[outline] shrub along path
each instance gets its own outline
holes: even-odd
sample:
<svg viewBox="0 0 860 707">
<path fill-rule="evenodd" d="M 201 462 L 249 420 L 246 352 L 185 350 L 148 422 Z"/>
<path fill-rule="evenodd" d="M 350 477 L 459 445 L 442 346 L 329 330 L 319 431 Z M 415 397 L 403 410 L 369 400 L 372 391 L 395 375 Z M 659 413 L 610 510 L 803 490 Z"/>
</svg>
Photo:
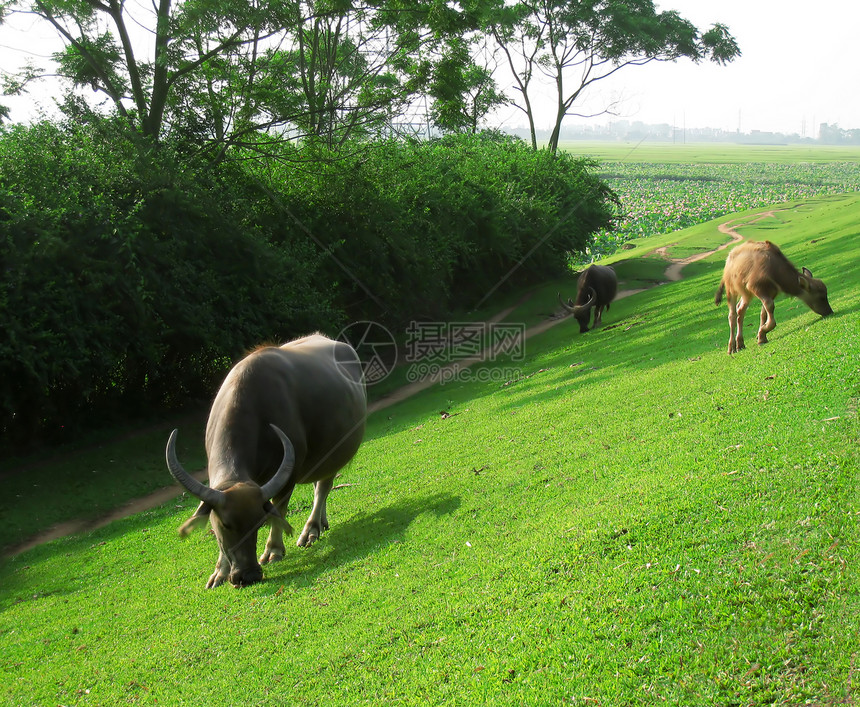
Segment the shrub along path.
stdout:
<svg viewBox="0 0 860 707">
<path fill-rule="evenodd" d="M 56 524 L 33 536 L 26 541 L 9 549 L 4 555 L 11 557 L 53 540 L 75 534 L 94 531 L 111 523 L 150 509 L 179 496 L 183 492 L 174 483 L 126 503 L 107 514 L 94 519 L 79 518 Z M 691 263 L 696 262 L 728 247 L 744 237 L 736 229 L 775 215 L 775 209 L 754 215 L 750 218 L 729 220 L 718 225 L 718 230 L 732 239 L 712 250 L 681 258 L 671 258 L 668 253 L 668 245 L 653 251 L 669 263 L 664 276 L 666 281 L 677 281 L 681 279 L 683 267 Z M 407 399 L 486 358 L 486 351 L 476 355 L 441 368 L 438 374 L 403 386 L 367 406 L 369 415 Z M 546 319 L 526 329 L 524 336 L 525 340 L 549 330 L 567 319 L 569 313 L 558 309 Z M 515 303 L 488 319 L 488 323 L 501 322 L 532 296 L 530 292 Z M 618 291 L 615 301 L 640 293 L 651 288 L 637 288 Z M 204 482 L 207 478 L 206 469 L 196 471 L 193 475 Z"/>
</svg>

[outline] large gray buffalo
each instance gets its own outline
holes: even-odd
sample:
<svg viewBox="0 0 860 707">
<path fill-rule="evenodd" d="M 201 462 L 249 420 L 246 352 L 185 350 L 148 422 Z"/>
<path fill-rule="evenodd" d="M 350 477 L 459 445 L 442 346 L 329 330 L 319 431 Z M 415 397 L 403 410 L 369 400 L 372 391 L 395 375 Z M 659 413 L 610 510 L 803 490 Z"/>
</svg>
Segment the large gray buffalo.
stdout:
<svg viewBox="0 0 860 707">
<path fill-rule="evenodd" d="M 814 278 L 806 267 L 799 272 L 776 245 L 768 241 L 761 242 L 749 241 L 735 247 L 727 258 L 722 279 L 715 296 L 715 304 L 720 305 L 724 290 L 728 301 L 730 334 L 727 351 L 730 355 L 745 347 L 742 330 L 744 315 L 754 296 L 761 300 L 762 306 L 757 340 L 759 344 L 767 343 L 767 334 L 776 327 L 774 312 L 774 300 L 780 292 L 797 297 L 816 313 L 823 316 L 831 315 L 833 311 L 828 302 L 826 287 L 822 281 Z"/>
<path fill-rule="evenodd" d="M 241 360 L 228 374 L 214 400 L 206 427 L 205 444 L 208 461 L 209 487 L 201 483 L 185 471 L 175 455 L 176 429 L 171 434 L 166 448 L 167 467 L 174 478 L 201 502 L 193 516 L 178 529 L 183 537 L 210 518 L 219 547 L 219 558 L 206 586 L 213 589 L 227 580 L 237 588 L 262 580 L 261 564 L 283 559 L 285 552 L 283 533 L 293 534 L 283 515 L 296 483 L 314 483 L 314 501 L 312 510 L 296 545 L 309 547 L 328 526 L 326 503 L 336 473 L 352 459 L 363 439 L 366 415 L 366 395 L 358 357 L 351 346 L 316 334 L 276 347 L 262 347 Z M 266 523 L 272 527 L 259 563 L 256 556 L 257 530 Z"/>
<path fill-rule="evenodd" d="M 568 299 L 566 304 L 562 299 L 560 293 L 556 294 L 562 307 L 574 315 L 580 326 L 580 332 L 585 334 L 589 329 L 589 322 L 592 309 L 594 310 L 594 329 L 602 324 L 602 313 L 605 308 L 608 312 L 611 301 L 615 298 L 617 291 L 617 277 L 613 268 L 608 266 L 591 265 L 580 274 L 577 284 L 577 292 L 575 300 Z"/>
</svg>

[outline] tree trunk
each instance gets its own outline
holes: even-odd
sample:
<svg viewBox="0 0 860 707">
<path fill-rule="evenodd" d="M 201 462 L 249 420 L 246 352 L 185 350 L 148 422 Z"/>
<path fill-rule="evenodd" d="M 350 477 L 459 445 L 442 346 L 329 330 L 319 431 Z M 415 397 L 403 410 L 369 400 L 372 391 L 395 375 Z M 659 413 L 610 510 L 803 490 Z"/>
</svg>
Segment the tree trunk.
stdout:
<svg viewBox="0 0 860 707">
<path fill-rule="evenodd" d="M 171 7 L 171 0 L 160 0 L 158 4 L 155 43 L 155 56 L 152 95 L 149 113 L 143 120 L 144 133 L 155 141 L 159 139 L 169 90 L 169 81 L 166 55 L 169 41 L 169 19 Z"/>
</svg>

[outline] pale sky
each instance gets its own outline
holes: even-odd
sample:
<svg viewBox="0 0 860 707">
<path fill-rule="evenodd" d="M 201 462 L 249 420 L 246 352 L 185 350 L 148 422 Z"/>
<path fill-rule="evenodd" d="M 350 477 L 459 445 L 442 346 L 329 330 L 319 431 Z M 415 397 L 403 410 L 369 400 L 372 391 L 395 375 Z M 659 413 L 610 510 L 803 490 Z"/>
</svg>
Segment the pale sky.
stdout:
<svg viewBox="0 0 860 707">
<path fill-rule="evenodd" d="M 588 109 L 602 108 L 614 98 L 622 97 L 620 118 L 648 123 L 667 123 L 682 127 L 707 127 L 746 132 L 757 130 L 804 134 L 815 137 L 818 123 L 837 123 L 844 128 L 860 128 L 860 51 L 857 36 L 860 26 L 860 4 L 849 0 L 822 0 L 802 2 L 795 0 L 722 0 L 716 4 L 701 0 L 658 0 L 658 9 L 674 9 L 704 31 L 717 21 L 727 25 L 741 47 L 742 56 L 724 68 L 707 62 L 696 66 L 686 59 L 673 64 L 655 63 L 642 67 L 630 67 L 592 89 Z M 37 23 L 25 22 L 22 31 L 0 24 L 0 69 L 11 70 L 24 61 L 28 51 L 44 57 L 56 49 L 53 33 Z M 0 97 L 0 102 L 12 107 L 12 120 L 26 120 L 35 113 L 34 105 L 41 103 L 49 111 L 53 105 L 50 87 L 19 99 Z M 517 111 L 509 109 L 499 114 L 500 122 L 525 124 Z M 569 117 L 567 124 L 604 124 L 611 118 L 603 116 L 585 121 Z M 550 119 L 546 113 L 538 121 L 540 127 L 549 127 Z"/>
<path fill-rule="evenodd" d="M 659 10 L 676 10 L 704 31 L 717 22 L 727 25 L 740 46 L 743 55 L 725 67 L 707 61 L 697 65 L 688 60 L 623 69 L 616 76 L 594 85 L 599 88 L 591 94 L 592 106 L 603 108 L 616 95 L 624 98 L 620 117 L 635 121 L 738 130 L 739 121 L 742 133 L 757 130 L 801 134 L 805 124 L 806 135 L 814 138 L 813 124 L 837 123 L 843 128 L 860 128 L 860 4 L 851 0 L 821 0 L 802 2 L 795 0 L 723 0 L 711 3 L 700 0 L 657 0 Z M 569 118 L 569 124 L 594 123 L 605 124 L 610 118 L 604 116 L 586 121 Z M 523 122 L 513 111 L 508 113 L 510 120 Z"/>
</svg>

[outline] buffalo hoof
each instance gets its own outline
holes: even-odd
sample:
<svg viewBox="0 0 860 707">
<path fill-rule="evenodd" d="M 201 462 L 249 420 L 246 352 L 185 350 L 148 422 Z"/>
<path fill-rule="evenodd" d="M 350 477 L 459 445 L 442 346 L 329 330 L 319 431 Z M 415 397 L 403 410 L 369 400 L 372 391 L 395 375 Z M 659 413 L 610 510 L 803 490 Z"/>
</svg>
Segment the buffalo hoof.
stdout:
<svg viewBox="0 0 860 707">
<path fill-rule="evenodd" d="M 312 531 L 304 530 L 300 536 L 297 541 L 297 547 L 309 547 L 315 542 L 319 539 L 319 530 L 310 530 Z"/>
<path fill-rule="evenodd" d="M 326 523 L 321 527 L 316 524 L 309 523 L 307 523 L 297 541 L 297 547 L 308 547 L 318 540 L 324 530 L 328 530 L 328 524 Z"/>
<path fill-rule="evenodd" d="M 227 575 L 220 572 L 221 571 L 216 570 L 210 577 L 206 585 L 206 589 L 212 589 L 217 587 L 224 583 L 227 579 Z"/>
<path fill-rule="evenodd" d="M 285 548 L 267 548 L 264 553 L 260 556 L 259 560 L 260 564 L 266 564 L 276 562 L 282 560 L 285 555 Z"/>
<path fill-rule="evenodd" d="M 324 531 L 329 530 L 329 524 L 326 516 L 324 515 L 320 522 L 311 517 L 306 524 L 297 542 L 297 547 L 308 547 L 318 540 Z"/>
</svg>

